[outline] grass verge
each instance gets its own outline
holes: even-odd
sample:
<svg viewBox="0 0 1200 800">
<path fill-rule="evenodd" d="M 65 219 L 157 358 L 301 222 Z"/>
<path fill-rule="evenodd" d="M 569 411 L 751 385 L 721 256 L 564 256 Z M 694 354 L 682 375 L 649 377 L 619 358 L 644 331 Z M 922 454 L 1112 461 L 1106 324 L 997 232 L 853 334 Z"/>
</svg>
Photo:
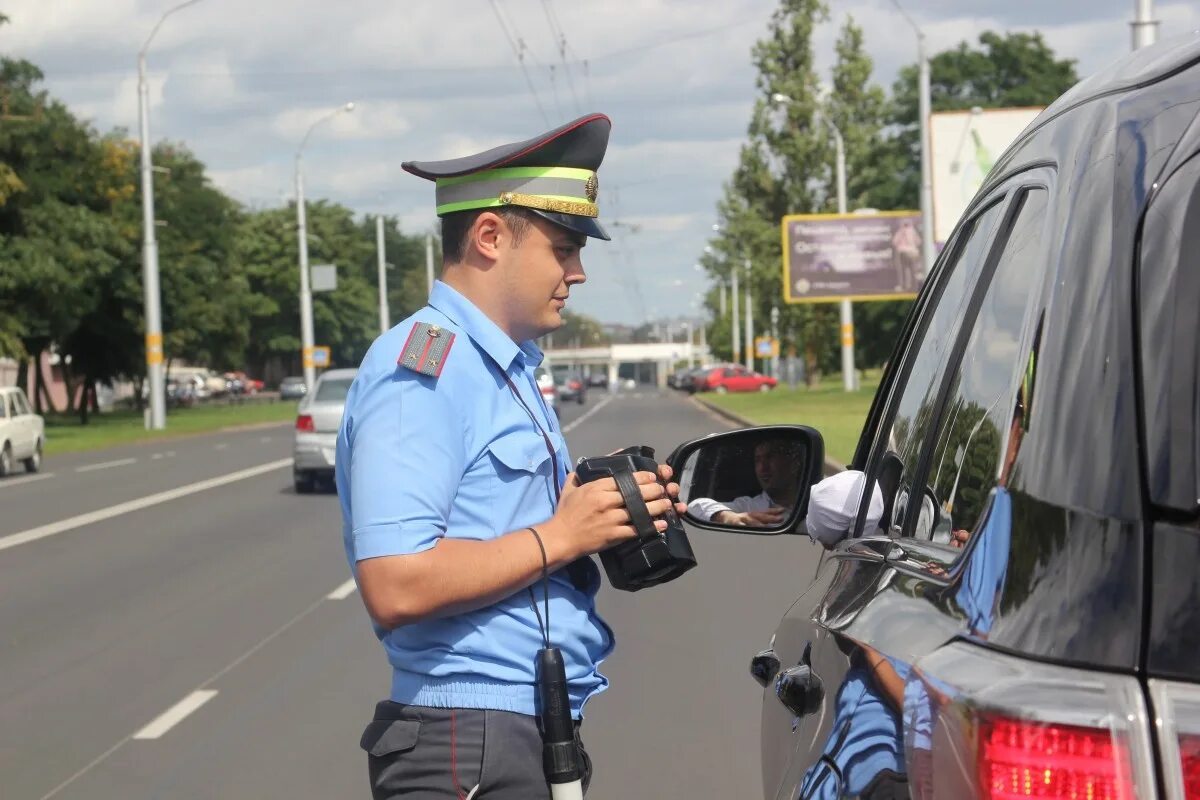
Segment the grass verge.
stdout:
<svg viewBox="0 0 1200 800">
<path fill-rule="evenodd" d="M 52 414 L 45 417 L 46 429 L 46 455 L 101 449 L 117 445 L 172 438 L 190 434 L 210 432 L 233 426 L 280 422 L 295 419 L 296 402 L 262 402 L 240 405 L 219 405 L 168 410 L 165 430 L 160 431 L 145 430 L 142 412 L 123 410 L 91 415 L 87 425 L 81 425 L 77 416 L 57 415 Z"/>
<path fill-rule="evenodd" d="M 840 376 L 825 379 L 812 389 L 801 387 L 793 389 L 783 385 L 768 393 L 745 393 L 720 395 L 712 393 L 701 394 L 702 399 L 758 424 L 803 424 L 817 429 L 823 436 L 827 456 L 845 465 L 852 457 L 879 380 L 878 373 L 871 371 L 863 378 L 861 389 L 847 394 L 842 388 Z"/>
</svg>

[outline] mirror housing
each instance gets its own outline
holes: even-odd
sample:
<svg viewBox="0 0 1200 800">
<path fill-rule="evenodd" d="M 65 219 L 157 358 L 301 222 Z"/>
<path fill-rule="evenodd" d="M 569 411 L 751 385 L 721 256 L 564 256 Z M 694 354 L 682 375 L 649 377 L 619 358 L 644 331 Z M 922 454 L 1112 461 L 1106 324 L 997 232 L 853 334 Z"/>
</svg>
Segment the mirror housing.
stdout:
<svg viewBox="0 0 1200 800">
<path fill-rule="evenodd" d="M 809 490 L 823 476 L 824 448 L 822 435 L 811 427 L 795 425 L 770 425 L 711 434 L 680 445 L 667 460 L 680 487 L 680 500 L 689 506 L 685 520 L 698 528 L 757 535 L 772 535 L 797 532 L 806 514 Z"/>
</svg>

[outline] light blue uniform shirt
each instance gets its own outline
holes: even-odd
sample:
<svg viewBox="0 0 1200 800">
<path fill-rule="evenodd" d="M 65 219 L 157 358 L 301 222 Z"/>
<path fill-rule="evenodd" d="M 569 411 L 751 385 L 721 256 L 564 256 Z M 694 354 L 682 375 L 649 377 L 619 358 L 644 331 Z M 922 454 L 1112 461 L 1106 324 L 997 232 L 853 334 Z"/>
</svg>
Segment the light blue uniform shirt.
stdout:
<svg viewBox="0 0 1200 800">
<path fill-rule="evenodd" d="M 436 282 L 427 306 L 374 341 L 349 392 L 337 443 L 336 472 L 346 554 L 352 569 L 359 560 L 417 553 L 433 548 L 441 537 L 486 540 L 548 521 L 556 511 L 555 481 L 561 486 L 570 460 L 554 413 L 543 404 L 533 374 L 544 356 L 531 341 L 518 345 L 466 298 L 445 283 Z M 534 658 L 543 643 L 527 590 L 523 590 L 489 607 L 451 617 L 423 621 L 390 630 L 375 628 L 393 669 L 391 700 L 406 704 L 535 713 Z M 550 575 L 550 638 L 564 656 L 573 715 L 580 719 L 585 701 L 608 686 L 596 667 L 613 650 L 612 632 L 594 610 L 600 572 L 588 558 L 583 590 L 574 587 L 565 569 Z M 456 335 L 439 377 L 425 376 L 396 363 L 416 322 L 432 323 Z M 551 441 L 559 467 L 557 476 L 543 436 L 503 379 L 506 375 Z M 539 611 L 543 608 L 541 580 L 534 585 Z M 527 534 L 531 553 L 537 550 L 531 534 Z"/>
</svg>

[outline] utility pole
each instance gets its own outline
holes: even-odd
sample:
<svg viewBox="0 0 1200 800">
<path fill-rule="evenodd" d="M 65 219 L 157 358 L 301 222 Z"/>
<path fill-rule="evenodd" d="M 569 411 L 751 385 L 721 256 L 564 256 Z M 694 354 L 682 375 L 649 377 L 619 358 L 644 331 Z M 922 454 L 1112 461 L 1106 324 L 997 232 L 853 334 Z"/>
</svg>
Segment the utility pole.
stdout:
<svg viewBox="0 0 1200 800">
<path fill-rule="evenodd" d="M 308 392 L 312 391 L 315 381 L 313 313 L 308 254 L 306 216 L 306 207 L 303 189 L 302 168 L 302 154 L 309 138 L 317 127 L 340 113 L 351 113 L 354 109 L 354 102 L 348 102 L 344 106 L 332 111 L 311 124 L 300 143 L 295 156 L 295 183 L 300 282 L 300 298 L 302 358 L 303 374 Z"/>
<path fill-rule="evenodd" d="M 922 218 L 922 248 L 925 277 L 931 273 L 936 259 L 936 255 L 933 234 L 932 177 L 932 162 L 930 132 L 929 128 L 931 111 L 930 65 L 927 53 L 924 33 L 918 29 L 919 95 L 921 174 L 920 210 Z"/>
<path fill-rule="evenodd" d="M 384 220 L 382 215 L 376 215 L 376 236 L 378 263 L 378 281 L 379 303 L 380 333 L 386 333 L 390 328 L 390 318 L 388 305 L 384 227 Z"/>
<path fill-rule="evenodd" d="M 731 268 L 731 296 L 730 294 L 732 313 L 731 327 L 732 345 L 731 362 L 737 364 L 742 360 L 742 354 L 740 348 L 739 309 L 738 277 L 736 268 Z"/>
<path fill-rule="evenodd" d="M 427 233 L 426 240 L 426 263 L 427 283 L 428 291 L 432 292 L 434 281 L 433 244 L 433 238 L 431 233 Z"/>
<path fill-rule="evenodd" d="M 771 334 L 773 341 L 773 354 L 771 357 L 771 376 L 778 380 L 779 376 L 779 347 L 778 330 L 779 310 L 777 306 L 772 306 L 770 314 L 771 328 Z"/>
<path fill-rule="evenodd" d="M 840 325 L 842 352 L 843 389 L 848 392 L 853 391 L 857 388 L 857 378 L 855 365 L 853 307 L 850 299 L 842 298 L 840 305 Z M 835 168 L 838 214 L 847 215 L 847 195 L 845 154 L 843 137 L 838 129 L 830 123 L 834 133 L 836 155 Z"/>
<path fill-rule="evenodd" d="M 723 318 L 726 313 L 726 284 L 722 281 L 719 285 L 719 315 Z"/>
<path fill-rule="evenodd" d="M 153 172 L 149 126 L 149 98 L 146 71 L 148 49 L 159 29 L 170 15 L 200 0 L 187 0 L 170 8 L 161 16 L 138 53 L 138 84 L 141 184 L 143 216 L 143 291 L 145 331 L 144 336 L 144 348 L 149 390 L 149 408 L 148 429 L 157 430 L 165 429 L 165 377 L 163 365 L 163 337 L 161 317 L 161 296 L 153 185 Z"/>
<path fill-rule="evenodd" d="M 1156 43 L 1157 33 L 1158 21 L 1153 19 L 1153 0 L 1135 0 L 1135 19 L 1131 22 L 1133 45 L 1134 50 Z"/>
<path fill-rule="evenodd" d="M 753 313 L 751 279 L 751 262 L 749 258 L 744 261 L 746 272 L 745 301 L 745 332 L 746 354 L 745 361 L 747 369 L 754 370 Z"/>
</svg>

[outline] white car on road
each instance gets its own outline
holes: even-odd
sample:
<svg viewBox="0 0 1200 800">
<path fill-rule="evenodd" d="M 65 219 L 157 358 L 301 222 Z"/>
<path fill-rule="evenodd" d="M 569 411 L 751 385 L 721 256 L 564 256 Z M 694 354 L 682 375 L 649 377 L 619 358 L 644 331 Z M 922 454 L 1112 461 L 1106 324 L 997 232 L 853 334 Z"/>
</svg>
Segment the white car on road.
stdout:
<svg viewBox="0 0 1200 800">
<path fill-rule="evenodd" d="M 293 477 L 296 493 L 312 493 L 318 480 L 329 481 L 333 478 L 337 434 L 345 406 L 347 393 L 357 373 L 357 369 L 337 369 L 324 372 L 316 381 L 312 391 L 305 396 L 298 405 L 295 428 Z"/>
<path fill-rule="evenodd" d="M 34 473 L 40 469 L 45 436 L 43 418 L 32 412 L 23 390 L 18 387 L 0 387 L 0 477 L 5 477 L 13 472 L 17 463 L 22 461 L 27 472 Z"/>
</svg>

